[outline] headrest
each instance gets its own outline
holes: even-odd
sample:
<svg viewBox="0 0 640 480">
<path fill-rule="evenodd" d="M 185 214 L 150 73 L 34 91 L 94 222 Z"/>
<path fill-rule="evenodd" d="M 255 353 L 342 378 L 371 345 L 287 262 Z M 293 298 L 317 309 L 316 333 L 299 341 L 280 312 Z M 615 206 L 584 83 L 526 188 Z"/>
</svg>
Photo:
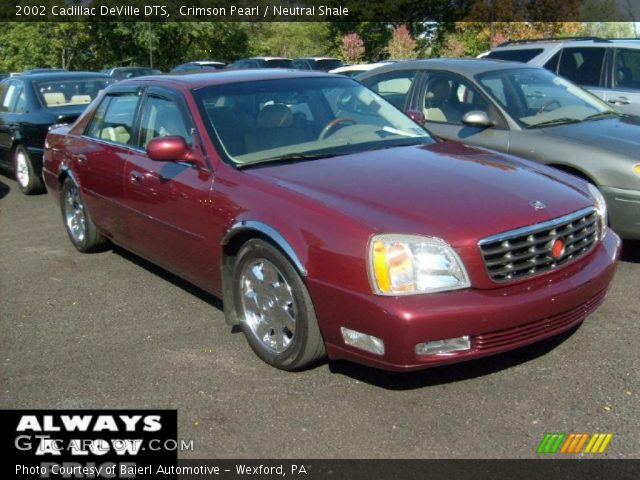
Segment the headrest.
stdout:
<svg viewBox="0 0 640 480">
<path fill-rule="evenodd" d="M 283 104 L 273 104 L 264 106 L 258 115 L 257 123 L 259 128 L 269 129 L 292 126 L 293 121 L 293 115 L 289 108 Z"/>
<path fill-rule="evenodd" d="M 439 100 L 448 98 L 450 92 L 450 88 L 449 83 L 446 79 L 440 78 L 435 78 L 430 82 L 428 87 L 426 96 L 426 100 Z"/>
<path fill-rule="evenodd" d="M 66 99 L 63 93 L 59 92 L 45 92 L 44 95 L 45 102 L 49 105 L 55 105 L 62 104 L 66 103 Z"/>
</svg>

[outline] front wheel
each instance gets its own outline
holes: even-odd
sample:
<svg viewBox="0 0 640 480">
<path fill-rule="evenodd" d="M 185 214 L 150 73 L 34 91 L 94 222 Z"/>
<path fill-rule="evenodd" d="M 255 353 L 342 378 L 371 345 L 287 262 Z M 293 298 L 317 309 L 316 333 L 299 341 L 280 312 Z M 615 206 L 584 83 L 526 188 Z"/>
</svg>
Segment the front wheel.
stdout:
<svg viewBox="0 0 640 480">
<path fill-rule="evenodd" d="M 82 199 L 79 188 L 71 178 L 67 177 L 64 181 L 61 191 L 61 207 L 63 219 L 69 237 L 76 249 L 82 252 L 91 252 L 100 250 L 104 248 L 108 242 L 98 231 L 87 210 Z"/>
<path fill-rule="evenodd" d="M 310 296 L 299 274 L 286 257 L 270 244 L 260 239 L 252 239 L 245 244 L 238 255 L 233 274 L 233 283 L 235 304 L 243 331 L 251 348 L 264 362 L 283 370 L 298 370 L 313 365 L 325 356 L 324 344 L 319 328 Z"/>
<path fill-rule="evenodd" d="M 45 191 L 44 184 L 40 176 L 37 174 L 27 150 L 23 147 L 19 145 L 14 149 L 14 163 L 15 175 L 18 186 L 22 193 L 26 195 L 32 195 L 42 193 Z"/>
</svg>

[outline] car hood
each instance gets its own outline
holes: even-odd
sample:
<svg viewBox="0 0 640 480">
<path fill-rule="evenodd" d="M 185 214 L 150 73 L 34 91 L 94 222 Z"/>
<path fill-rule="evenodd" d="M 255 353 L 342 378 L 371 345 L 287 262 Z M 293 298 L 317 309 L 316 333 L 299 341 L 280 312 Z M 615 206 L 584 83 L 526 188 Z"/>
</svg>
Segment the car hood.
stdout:
<svg viewBox="0 0 640 480">
<path fill-rule="evenodd" d="M 450 142 L 442 142 L 431 145 L 393 148 L 296 163 L 255 166 L 244 171 L 310 198 L 365 224 L 375 233 L 405 233 L 435 236 L 461 247 L 475 245 L 478 240 L 486 236 L 555 218 L 591 205 L 592 201 L 575 185 L 566 184 L 536 170 L 531 163 Z M 535 210 L 530 203 L 537 200 L 545 204 L 546 208 Z"/>
<path fill-rule="evenodd" d="M 577 144 L 583 145 L 588 148 L 594 147 L 598 149 L 616 152 L 620 154 L 637 158 L 640 147 L 640 117 L 631 116 L 616 117 L 570 124 L 548 127 L 541 130 L 545 136 L 555 137 L 561 140 L 568 140 Z"/>
</svg>

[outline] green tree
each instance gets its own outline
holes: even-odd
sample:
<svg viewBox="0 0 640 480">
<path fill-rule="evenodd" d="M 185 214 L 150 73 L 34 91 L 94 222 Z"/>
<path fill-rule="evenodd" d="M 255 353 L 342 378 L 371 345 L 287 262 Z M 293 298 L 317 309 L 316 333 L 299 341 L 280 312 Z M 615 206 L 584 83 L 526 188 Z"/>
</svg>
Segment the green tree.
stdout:
<svg viewBox="0 0 640 480">
<path fill-rule="evenodd" d="M 72 69 L 85 68 L 91 61 L 88 47 L 90 40 L 88 25 L 80 22 L 57 23 L 51 22 L 29 22 L 0 23 L 0 71 L 20 71 L 26 69 L 38 67 L 54 67 Z"/>
<path fill-rule="evenodd" d="M 388 58 L 393 59 L 406 59 L 415 58 L 417 55 L 417 44 L 415 40 L 411 35 L 406 25 L 401 25 L 394 29 L 392 36 L 386 48 L 386 53 L 388 54 Z"/>
<path fill-rule="evenodd" d="M 332 43 L 331 32 L 328 22 L 260 22 L 250 26 L 251 35 L 250 50 L 255 55 L 281 56 L 292 58 L 306 56 L 332 56 L 337 54 L 337 47 Z"/>
</svg>

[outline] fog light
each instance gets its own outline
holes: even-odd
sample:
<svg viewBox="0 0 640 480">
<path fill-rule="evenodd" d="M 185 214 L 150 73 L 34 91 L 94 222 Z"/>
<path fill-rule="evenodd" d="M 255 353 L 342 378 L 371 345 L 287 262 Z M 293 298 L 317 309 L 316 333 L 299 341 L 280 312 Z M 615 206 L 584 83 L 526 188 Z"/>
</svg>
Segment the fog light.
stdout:
<svg viewBox="0 0 640 480">
<path fill-rule="evenodd" d="M 380 339 L 374 336 L 369 335 L 353 330 L 341 327 L 341 333 L 345 343 L 352 346 L 378 355 L 383 355 L 385 351 L 384 342 Z"/>
<path fill-rule="evenodd" d="M 467 336 L 421 343 L 415 345 L 415 352 L 419 355 L 427 355 L 442 354 L 470 349 L 471 345 L 469 336 Z"/>
</svg>

